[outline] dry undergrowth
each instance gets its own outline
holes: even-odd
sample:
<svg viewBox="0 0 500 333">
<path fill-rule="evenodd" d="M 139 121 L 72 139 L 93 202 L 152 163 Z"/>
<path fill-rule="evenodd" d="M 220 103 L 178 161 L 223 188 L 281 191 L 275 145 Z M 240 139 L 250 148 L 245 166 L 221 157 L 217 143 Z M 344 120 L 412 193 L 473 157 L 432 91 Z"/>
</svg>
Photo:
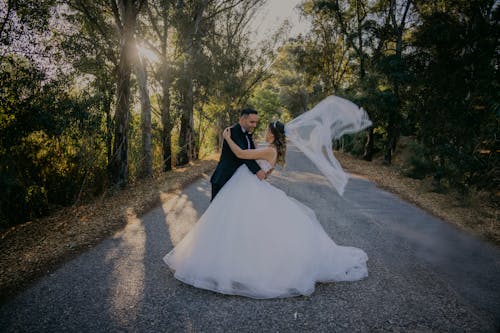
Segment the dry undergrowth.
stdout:
<svg viewBox="0 0 500 333">
<path fill-rule="evenodd" d="M 4 302 L 14 294 L 28 285 L 35 279 L 46 274 L 62 263 L 91 247 L 125 226 L 128 214 L 135 214 L 139 216 L 161 203 L 163 193 L 179 189 L 193 181 L 203 174 L 210 173 L 216 166 L 216 155 L 193 163 L 186 167 L 178 168 L 159 177 L 131 185 L 127 188 L 112 195 L 105 195 L 97 199 L 92 203 L 63 209 L 54 214 L 42 219 L 31 221 L 4 231 L 0 235 L 0 303 Z"/>
<path fill-rule="evenodd" d="M 374 182 L 380 187 L 398 195 L 405 200 L 413 203 L 432 214 L 463 229 L 473 233 L 500 246 L 500 227 L 498 209 L 487 197 L 487 193 L 477 193 L 467 198 L 453 192 L 439 193 L 433 191 L 429 180 L 423 180 L 413 179 L 402 175 L 398 170 L 397 166 L 384 166 L 381 161 L 376 160 L 369 162 L 336 151 L 336 156 L 346 171 L 363 176 Z"/>
</svg>

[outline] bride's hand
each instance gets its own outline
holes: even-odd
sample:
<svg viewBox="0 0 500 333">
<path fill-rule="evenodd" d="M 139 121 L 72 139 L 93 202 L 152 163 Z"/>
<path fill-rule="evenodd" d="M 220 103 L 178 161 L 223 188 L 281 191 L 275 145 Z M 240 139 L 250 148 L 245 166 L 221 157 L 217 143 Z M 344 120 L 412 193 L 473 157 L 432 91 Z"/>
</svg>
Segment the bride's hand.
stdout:
<svg viewBox="0 0 500 333">
<path fill-rule="evenodd" d="M 231 133 L 230 131 L 231 127 L 226 128 L 223 132 L 223 136 L 225 140 L 226 138 L 226 140 L 231 137 Z"/>
</svg>

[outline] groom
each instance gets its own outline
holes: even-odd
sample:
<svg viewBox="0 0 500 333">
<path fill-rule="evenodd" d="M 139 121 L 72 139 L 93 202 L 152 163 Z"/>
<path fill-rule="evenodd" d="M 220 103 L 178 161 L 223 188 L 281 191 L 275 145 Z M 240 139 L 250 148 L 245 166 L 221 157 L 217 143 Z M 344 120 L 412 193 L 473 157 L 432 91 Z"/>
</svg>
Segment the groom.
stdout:
<svg viewBox="0 0 500 333">
<path fill-rule="evenodd" d="M 262 170 L 254 160 L 244 160 L 240 159 L 233 153 L 225 140 L 224 139 L 220 160 L 211 178 L 212 192 L 212 196 L 211 200 L 213 200 L 217 194 L 224 185 L 233 175 L 236 171 L 243 163 L 246 164 L 250 171 L 256 175 L 261 181 L 266 177 L 266 173 Z M 253 132 L 258 123 L 258 112 L 250 108 L 246 108 L 241 111 L 241 115 L 238 123 L 231 128 L 231 137 L 236 144 L 243 149 L 255 149 L 255 146 L 252 137 Z"/>
</svg>

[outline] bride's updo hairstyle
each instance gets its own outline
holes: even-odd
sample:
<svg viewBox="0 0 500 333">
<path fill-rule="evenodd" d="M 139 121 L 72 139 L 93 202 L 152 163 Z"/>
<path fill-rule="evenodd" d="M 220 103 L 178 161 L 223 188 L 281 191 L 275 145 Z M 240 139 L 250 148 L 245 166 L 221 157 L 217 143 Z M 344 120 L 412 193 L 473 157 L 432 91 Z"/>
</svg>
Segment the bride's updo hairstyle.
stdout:
<svg viewBox="0 0 500 333">
<path fill-rule="evenodd" d="M 277 159 L 276 163 L 280 165 L 283 169 L 285 165 L 286 146 L 285 125 L 278 121 L 274 121 L 269 124 L 269 129 L 274 136 L 274 140 L 273 144 L 274 144 L 277 150 Z"/>
</svg>

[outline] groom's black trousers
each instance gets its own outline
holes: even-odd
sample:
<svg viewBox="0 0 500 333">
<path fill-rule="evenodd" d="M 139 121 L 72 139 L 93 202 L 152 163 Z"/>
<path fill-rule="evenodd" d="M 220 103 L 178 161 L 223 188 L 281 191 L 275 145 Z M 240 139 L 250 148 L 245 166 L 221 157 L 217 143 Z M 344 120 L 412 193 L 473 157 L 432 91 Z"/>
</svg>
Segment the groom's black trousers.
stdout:
<svg viewBox="0 0 500 333">
<path fill-rule="evenodd" d="M 213 183 L 211 184 L 212 188 L 212 194 L 211 201 L 213 201 L 213 200 L 217 194 L 223 186 L 221 186 Z"/>
</svg>

